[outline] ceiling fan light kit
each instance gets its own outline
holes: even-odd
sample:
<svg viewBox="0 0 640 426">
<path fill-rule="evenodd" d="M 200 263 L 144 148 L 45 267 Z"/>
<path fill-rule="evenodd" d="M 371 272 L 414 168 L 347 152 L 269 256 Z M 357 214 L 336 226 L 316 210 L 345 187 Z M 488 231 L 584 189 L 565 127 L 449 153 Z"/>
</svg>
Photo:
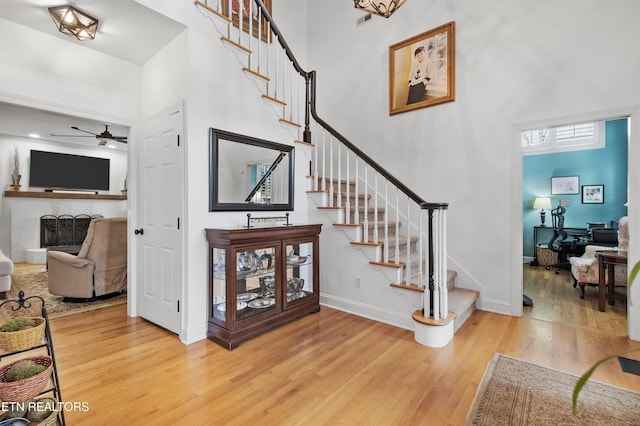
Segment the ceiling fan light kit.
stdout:
<svg viewBox="0 0 640 426">
<path fill-rule="evenodd" d="M 98 24 L 98 20 L 90 15 L 70 5 L 65 5 L 61 6 L 47 8 L 58 30 L 63 33 L 75 38 L 81 41 L 94 39 L 96 34 Z"/>
<path fill-rule="evenodd" d="M 374 14 L 387 18 L 388 18 L 407 1 L 405 0 L 354 0 L 355 8 Z"/>
</svg>

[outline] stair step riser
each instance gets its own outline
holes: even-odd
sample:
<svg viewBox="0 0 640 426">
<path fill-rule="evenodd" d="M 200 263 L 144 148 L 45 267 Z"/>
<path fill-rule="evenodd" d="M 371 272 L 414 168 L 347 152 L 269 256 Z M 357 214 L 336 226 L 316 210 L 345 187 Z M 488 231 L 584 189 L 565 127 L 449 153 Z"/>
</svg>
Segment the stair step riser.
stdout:
<svg viewBox="0 0 640 426">
<path fill-rule="evenodd" d="M 370 209 L 366 215 L 368 220 L 371 221 L 376 219 L 375 211 Z M 360 209 L 359 209 L 358 213 L 359 219 L 360 221 L 364 220 L 365 216 L 364 210 Z M 379 221 L 383 221 L 384 219 L 384 211 L 378 211 L 377 220 Z M 354 210 L 349 212 L 350 221 L 353 222 L 355 221 L 355 214 Z"/>
<path fill-rule="evenodd" d="M 339 186 L 340 187 L 342 188 L 342 191 L 346 191 L 347 186 L 349 186 L 349 190 L 351 193 L 355 192 L 355 183 L 356 182 L 352 181 L 347 184 L 347 182 L 343 180 L 342 182 L 333 181 L 333 182 L 328 179 L 323 183 L 323 179 L 319 178 L 318 181 L 318 186 L 320 189 L 324 183 L 326 189 L 329 189 L 329 187 L 333 187 L 336 192 Z"/>
</svg>

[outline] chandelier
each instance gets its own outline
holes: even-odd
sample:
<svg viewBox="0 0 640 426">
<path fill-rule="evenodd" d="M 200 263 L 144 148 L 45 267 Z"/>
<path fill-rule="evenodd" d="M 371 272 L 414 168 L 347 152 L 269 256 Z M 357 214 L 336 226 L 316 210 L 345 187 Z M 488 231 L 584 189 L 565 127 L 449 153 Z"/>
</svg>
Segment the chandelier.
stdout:
<svg viewBox="0 0 640 426">
<path fill-rule="evenodd" d="M 94 40 L 99 20 L 69 5 L 64 6 L 50 7 L 48 10 L 58 30 L 63 33 L 82 41 L 93 39 Z"/>
<path fill-rule="evenodd" d="M 388 18 L 401 6 L 407 1 L 405 0 L 354 0 L 355 6 L 356 9 L 360 9 L 370 13 L 374 13 L 378 15 L 383 17 Z"/>
</svg>

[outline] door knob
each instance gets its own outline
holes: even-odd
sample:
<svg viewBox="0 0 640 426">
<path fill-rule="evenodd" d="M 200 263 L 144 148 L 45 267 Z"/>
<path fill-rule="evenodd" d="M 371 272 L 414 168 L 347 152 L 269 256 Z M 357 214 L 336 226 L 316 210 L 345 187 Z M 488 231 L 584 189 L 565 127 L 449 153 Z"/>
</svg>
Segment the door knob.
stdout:
<svg viewBox="0 0 640 426">
<path fill-rule="evenodd" d="M 141 227 L 140 229 L 135 229 L 134 232 L 135 235 L 143 235 L 144 231 Z"/>
</svg>

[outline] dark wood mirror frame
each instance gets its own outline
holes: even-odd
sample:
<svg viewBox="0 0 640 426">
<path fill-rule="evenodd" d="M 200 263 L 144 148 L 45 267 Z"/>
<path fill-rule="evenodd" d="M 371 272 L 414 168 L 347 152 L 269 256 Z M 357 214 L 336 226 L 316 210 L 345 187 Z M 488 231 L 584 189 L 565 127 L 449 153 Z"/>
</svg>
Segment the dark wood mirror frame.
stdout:
<svg viewBox="0 0 640 426">
<path fill-rule="evenodd" d="M 294 147 L 274 142 L 210 128 L 209 211 L 292 211 L 294 204 Z M 265 184 L 271 184 L 271 189 L 265 194 Z M 253 170 L 259 165 L 260 171 Z"/>
</svg>

